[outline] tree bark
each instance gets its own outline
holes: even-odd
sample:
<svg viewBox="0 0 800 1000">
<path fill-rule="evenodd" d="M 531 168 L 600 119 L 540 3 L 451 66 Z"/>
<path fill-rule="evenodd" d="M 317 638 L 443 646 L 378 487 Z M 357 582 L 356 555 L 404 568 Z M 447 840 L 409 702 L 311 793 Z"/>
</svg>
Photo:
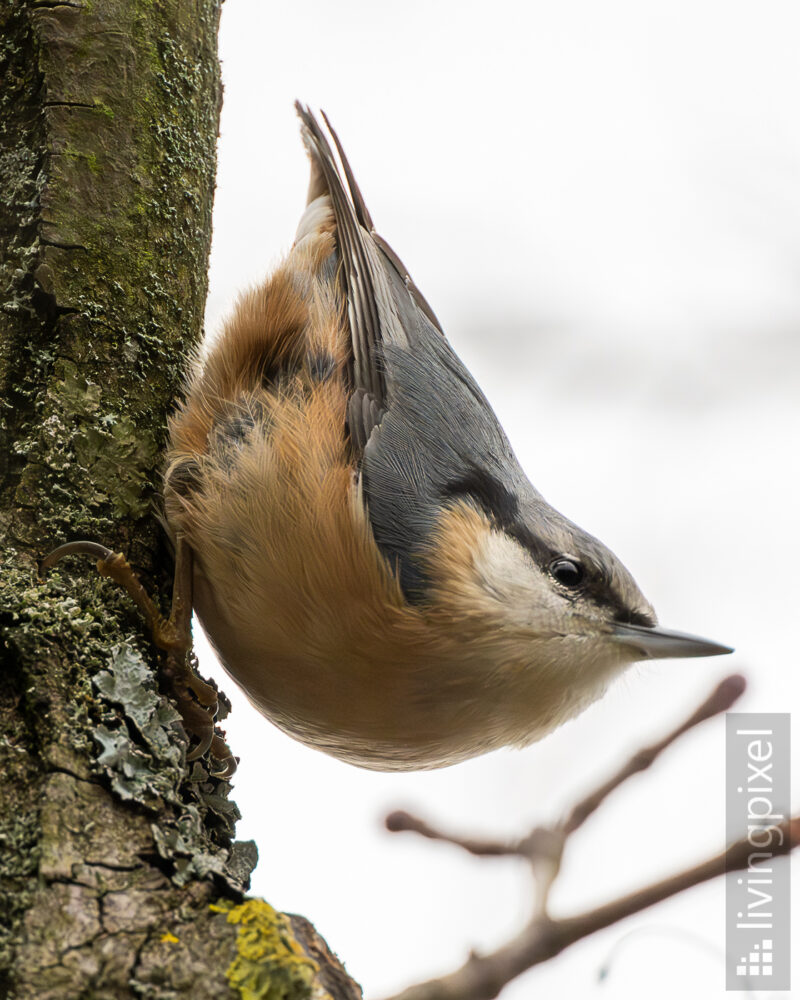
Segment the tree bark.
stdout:
<svg viewBox="0 0 800 1000">
<path fill-rule="evenodd" d="M 201 336 L 221 87 L 215 46 L 221 0 L 5 0 L 0 11 L 0 377 L 2 388 L 0 467 L 0 629 L 0 997 L 33 998 L 289 997 L 361 995 L 308 923 L 243 896 L 255 858 L 255 846 L 232 841 L 238 813 L 227 784 L 212 777 L 201 762 L 185 765 L 186 739 L 174 709 L 157 687 L 157 656 L 126 596 L 74 558 L 42 581 L 36 569 L 42 555 L 65 540 L 87 537 L 124 552 L 164 607 L 168 602 L 171 565 L 155 517 L 167 415 L 180 388 L 186 354 Z"/>
</svg>

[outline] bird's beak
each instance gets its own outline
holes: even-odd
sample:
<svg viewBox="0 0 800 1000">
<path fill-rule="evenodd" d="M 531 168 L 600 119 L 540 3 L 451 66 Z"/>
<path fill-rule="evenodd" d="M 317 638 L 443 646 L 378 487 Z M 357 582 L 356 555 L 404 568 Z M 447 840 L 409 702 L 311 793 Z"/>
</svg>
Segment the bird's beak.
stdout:
<svg viewBox="0 0 800 1000">
<path fill-rule="evenodd" d="M 693 635 L 667 630 L 657 627 L 649 627 L 630 624 L 617 624 L 612 627 L 612 637 L 617 641 L 641 653 L 643 658 L 674 658 L 708 656 L 732 653 L 732 648 Z"/>
</svg>

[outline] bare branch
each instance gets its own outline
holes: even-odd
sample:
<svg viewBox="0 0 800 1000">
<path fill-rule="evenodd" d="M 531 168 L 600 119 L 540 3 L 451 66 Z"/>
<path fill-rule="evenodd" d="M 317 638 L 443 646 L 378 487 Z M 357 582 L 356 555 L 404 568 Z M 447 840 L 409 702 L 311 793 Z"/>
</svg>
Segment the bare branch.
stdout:
<svg viewBox="0 0 800 1000">
<path fill-rule="evenodd" d="M 420 819 L 399 811 L 387 816 L 386 825 L 389 830 L 414 832 L 427 838 L 452 843 L 473 854 L 481 856 L 517 855 L 528 859 L 538 880 L 539 893 L 533 918 L 517 936 L 501 948 L 484 955 L 472 954 L 467 962 L 452 974 L 411 987 L 391 1000 L 491 1000 L 519 974 L 555 956 L 579 940 L 682 891 L 730 871 L 746 868 L 753 848 L 747 836 L 734 843 L 728 849 L 688 869 L 651 884 L 594 909 L 571 917 L 552 919 L 545 908 L 549 889 L 558 874 L 564 846 L 571 834 L 598 808 L 608 795 L 632 775 L 648 768 L 667 747 L 696 725 L 729 709 L 745 690 L 745 679 L 737 674 L 723 680 L 707 699 L 681 724 L 660 741 L 638 752 L 612 777 L 571 809 L 565 820 L 550 827 L 537 827 L 523 840 L 507 843 L 458 837 L 437 830 Z M 773 828 L 781 835 L 775 854 L 788 854 L 800 844 L 800 816 Z"/>
<path fill-rule="evenodd" d="M 479 840 L 474 838 L 462 838 L 437 830 L 424 821 L 404 811 L 397 810 L 387 816 L 385 822 L 386 828 L 392 832 L 413 832 L 427 838 L 453 844 L 472 854 L 480 856 L 492 856 L 515 855 L 520 854 L 519 846 L 512 844 L 504 844 L 500 842 Z"/>
<path fill-rule="evenodd" d="M 447 976 L 412 987 L 396 995 L 392 1000 L 493 1000 L 508 983 L 525 971 L 555 956 L 572 944 L 604 928 L 695 885 L 719 876 L 730 870 L 746 869 L 753 848 L 748 839 L 743 837 L 728 849 L 691 868 L 645 887 L 608 904 L 572 917 L 557 919 L 541 917 L 529 923 L 517 937 L 497 951 L 484 955 L 473 955 L 459 970 Z M 800 815 L 776 827 L 782 832 L 782 843 L 776 854 L 788 853 L 800 845 Z"/>
<path fill-rule="evenodd" d="M 688 731 L 709 718 L 729 710 L 743 693 L 746 687 L 746 679 L 740 675 L 730 675 L 724 679 L 702 704 L 681 724 L 660 741 L 638 752 L 611 778 L 594 792 L 586 797 L 573 808 L 561 826 L 567 836 L 579 828 L 582 824 L 616 788 L 633 775 L 650 767 L 660 754 Z"/>
</svg>

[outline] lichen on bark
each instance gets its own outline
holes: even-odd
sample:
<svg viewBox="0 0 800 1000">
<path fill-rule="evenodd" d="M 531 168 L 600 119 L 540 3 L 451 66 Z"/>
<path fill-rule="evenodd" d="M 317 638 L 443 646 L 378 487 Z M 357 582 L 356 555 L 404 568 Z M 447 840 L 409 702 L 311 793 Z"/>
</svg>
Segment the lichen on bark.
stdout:
<svg viewBox="0 0 800 1000">
<path fill-rule="evenodd" d="M 214 911 L 225 914 L 227 922 L 238 927 L 236 955 L 225 973 L 229 982 L 247 1000 L 281 1000 L 289 996 L 299 1000 L 310 1000 L 320 967 L 306 952 L 295 936 L 290 920 L 263 900 L 251 899 L 235 906 L 226 900 L 211 907 Z"/>
</svg>

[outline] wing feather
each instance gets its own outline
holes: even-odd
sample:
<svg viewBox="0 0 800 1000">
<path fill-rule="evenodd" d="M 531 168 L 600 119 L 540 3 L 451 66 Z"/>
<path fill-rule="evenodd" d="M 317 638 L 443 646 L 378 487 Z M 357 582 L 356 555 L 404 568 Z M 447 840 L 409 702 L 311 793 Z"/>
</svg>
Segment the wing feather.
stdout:
<svg viewBox="0 0 800 1000">
<path fill-rule="evenodd" d="M 328 193 L 335 218 L 337 244 L 342 263 L 353 357 L 353 385 L 347 415 L 351 443 L 359 465 L 359 487 L 378 546 L 396 570 L 405 596 L 412 602 L 424 600 L 428 583 L 425 554 L 434 542 L 439 516 L 461 484 L 496 482 L 498 495 L 511 496 L 521 504 L 540 500 L 522 473 L 493 411 L 468 371 L 452 350 L 431 307 L 414 284 L 400 258 L 373 230 L 372 220 L 339 139 L 325 117 L 328 135 L 307 108 L 297 103 L 304 139 L 312 161 L 312 196 Z"/>
<path fill-rule="evenodd" d="M 348 311 L 353 357 L 354 389 L 362 389 L 381 403 L 385 398 L 385 386 L 376 361 L 376 347 L 382 339 L 382 326 L 378 308 L 379 292 L 382 275 L 376 270 L 368 242 L 371 238 L 361 222 L 369 215 L 359 217 L 359 210 L 354 201 L 352 190 L 345 187 L 329 141 L 316 119 L 307 108 L 297 102 L 295 106 L 303 124 L 303 137 L 310 156 L 321 172 L 327 187 L 337 226 L 337 240 L 344 270 Z M 359 191 L 358 204 L 364 205 Z"/>
</svg>

